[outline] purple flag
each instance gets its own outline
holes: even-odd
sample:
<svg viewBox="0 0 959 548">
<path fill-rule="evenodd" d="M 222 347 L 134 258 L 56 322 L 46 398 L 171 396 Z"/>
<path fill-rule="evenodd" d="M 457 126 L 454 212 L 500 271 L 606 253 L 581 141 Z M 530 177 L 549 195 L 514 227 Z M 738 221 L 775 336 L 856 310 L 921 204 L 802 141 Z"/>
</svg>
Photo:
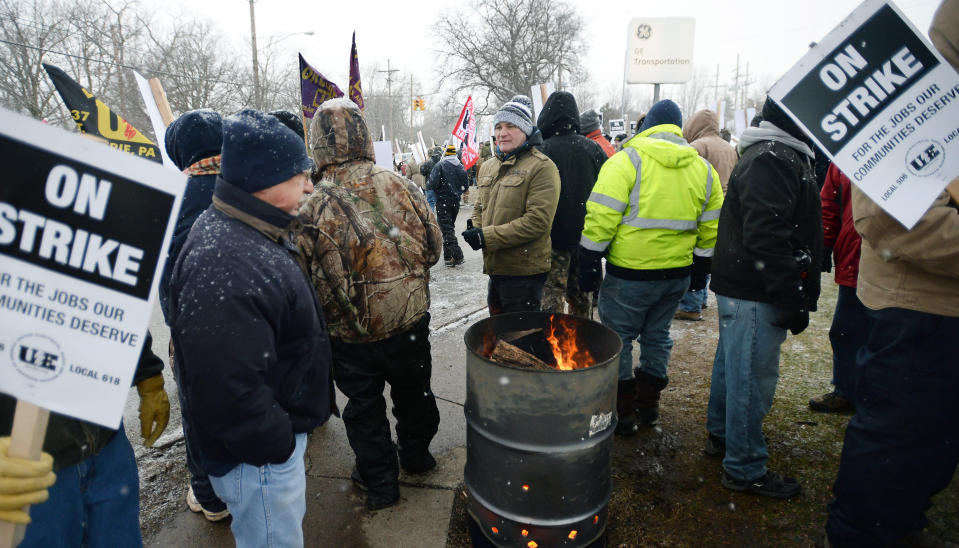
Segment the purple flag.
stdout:
<svg viewBox="0 0 959 548">
<path fill-rule="evenodd" d="M 325 101 L 333 98 L 342 97 L 344 94 L 335 84 L 327 79 L 320 73 L 305 61 L 301 53 L 299 56 L 299 63 L 301 83 L 301 100 L 303 113 L 306 118 L 312 118 L 317 108 Z"/>
<path fill-rule="evenodd" d="M 362 109 L 364 105 L 361 86 L 357 52 L 355 41 L 355 30 L 353 36 L 350 63 L 350 78 L 349 93 L 350 99 Z"/>
</svg>

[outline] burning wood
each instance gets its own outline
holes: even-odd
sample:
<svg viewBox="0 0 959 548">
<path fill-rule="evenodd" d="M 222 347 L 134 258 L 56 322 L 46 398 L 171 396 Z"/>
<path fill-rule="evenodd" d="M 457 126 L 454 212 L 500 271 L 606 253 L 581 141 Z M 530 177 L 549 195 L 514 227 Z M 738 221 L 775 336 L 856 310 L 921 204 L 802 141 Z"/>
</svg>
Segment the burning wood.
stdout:
<svg viewBox="0 0 959 548">
<path fill-rule="evenodd" d="M 549 369 L 569 370 L 590 367 L 596 362 L 579 339 L 578 341 L 574 323 L 564 316 L 552 315 L 548 329 L 538 328 L 505 332 L 497 334 L 490 332 L 483 346 L 488 358 L 502 363 L 544 370 Z"/>
<path fill-rule="evenodd" d="M 541 370 L 553 370 L 554 368 L 544 361 L 532 354 L 523 350 L 516 346 L 500 338 L 496 343 L 490 359 L 501 363 L 531 368 Z"/>
</svg>

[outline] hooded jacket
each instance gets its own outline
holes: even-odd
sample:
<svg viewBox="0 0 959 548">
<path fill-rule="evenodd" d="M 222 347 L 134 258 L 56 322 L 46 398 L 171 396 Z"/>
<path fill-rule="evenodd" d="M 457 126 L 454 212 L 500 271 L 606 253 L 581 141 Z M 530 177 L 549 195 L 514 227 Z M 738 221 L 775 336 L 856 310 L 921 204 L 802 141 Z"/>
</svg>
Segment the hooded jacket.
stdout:
<svg viewBox="0 0 959 548">
<path fill-rule="evenodd" d="M 587 203 L 587 214 L 580 245 L 589 251 L 606 252 L 607 272 L 621 278 L 636 280 L 674 279 L 689 275 L 694 254 L 704 258 L 712 257 L 723 195 L 716 170 L 682 139 L 680 127 L 670 124 L 663 124 L 648 128 L 625 143 L 623 150 L 608 160 L 603 167 Z"/>
<path fill-rule="evenodd" d="M 801 286 L 807 310 L 814 312 L 820 291 L 819 267 L 822 263 L 822 224 L 819 192 L 813 168 L 814 153 L 803 141 L 803 132 L 780 111 L 770 112 L 763 108 L 764 121 L 757 127 L 750 127 L 742 135 L 740 141 L 741 158 L 731 174 L 726 199 L 719 222 L 719 232 L 712 267 L 711 289 L 718 294 L 740 299 L 768 303 L 793 301 Z M 808 267 L 801 267 L 795 257 L 802 250 L 812 259 Z"/>
<path fill-rule="evenodd" d="M 527 142 L 509 155 L 496 154 L 484 163 L 478 175 L 477 186 L 478 195 L 471 218 L 475 228 L 482 228 L 485 245 L 483 249 L 484 271 L 487 275 L 527 276 L 547 273 L 550 269 L 551 253 L 550 232 L 560 193 L 559 173 L 554 163 L 537 148 L 543 143 L 540 132 L 535 130 Z"/>
<path fill-rule="evenodd" d="M 730 175 L 739 157 L 735 149 L 719 135 L 718 115 L 710 110 L 702 110 L 693 114 L 685 124 L 683 130 L 683 136 L 692 147 L 716 169 L 724 192 L 726 192 Z"/>
<path fill-rule="evenodd" d="M 185 113 L 171 123 L 165 133 L 165 145 L 168 155 L 180 171 L 188 172 L 201 161 L 219 157 L 222 144 L 222 120 L 220 114 L 208 109 L 201 109 Z M 159 297 L 165 320 L 169 326 L 169 312 L 168 307 L 170 275 L 177 258 L 189 232 L 198 217 L 211 203 L 217 174 L 219 173 L 219 161 L 210 161 L 204 169 L 198 167 L 193 170 L 205 174 L 193 175 L 189 177 L 172 237 L 167 258 L 159 285 Z"/>
<path fill-rule="evenodd" d="M 586 203 L 601 168 L 607 157 L 600 146 L 591 140 L 579 134 L 580 118 L 577 105 L 572 94 L 562 91 L 551 94 L 542 109 L 537 124 L 544 138 L 542 152 L 553 161 L 559 172 L 561 186 L 559 199 L 550 234 L 552 248 L 558 250 L 572 250 L 577 248 L 586 214 Z"/>
<path fill-rule="evenodd" d="M 332 336 L 350 343 L 378 341 L 409 330 L 429 309 L 429 268 L 438 261 L 442 248 L 442 237 L 436 220 L 423 194 L 408 180 L 388 170 L 375 166 L 371 137 L 359 110 L 349 99 L 326 101 L 316 112 L 310 128 L 313 158 L 322 177 L 298 215 L 305 228 L 296 242 L 303 253 Z"/>
<path fill-rule="evenodd" d="M 467 174 L 459 158 L 455 155 L 449 155 L 442 158 L 432 169 L 427 184 L 427 189 L 435 192 L 438 199 L 458 202 L 462 193 L 468 189 L 469 184 Z"/>
</svg>

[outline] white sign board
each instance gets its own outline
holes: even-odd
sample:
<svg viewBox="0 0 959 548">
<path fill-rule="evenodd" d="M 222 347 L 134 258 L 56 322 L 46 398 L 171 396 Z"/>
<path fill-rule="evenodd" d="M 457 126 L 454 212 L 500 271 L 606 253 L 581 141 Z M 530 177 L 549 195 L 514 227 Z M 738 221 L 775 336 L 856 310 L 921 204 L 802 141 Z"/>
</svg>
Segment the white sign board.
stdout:
<svg viewBox="0 0 959 548">
<path fill-rule="evenodd" d="M 535 85 L 531 87 L 531 95 L 530 95 L 533 105 L 533 121 L 534 125 L 538 119 L 539 114 L 542 110 L 543 106 L 550 95 L 555 92 L 555 84 L 551 82 L 543 84 Z"/>
<path fill-rule="evenodd" d="M 625 133 L 625 119 L 614 119 L 609 121 L 610 135 L 615 138 L 619 134 Z"/>
<path fill-rule="evenodd" d="M 169 157 L 166 150 L 165 141 L 166 124 L 164 124 L 159 109 L 148 82 L 138 71 L 130 69 L 133 73 L 146 108 L 146 111 L 151 121 L 156 139 L 157 145 L 160 151 L 163 165 L 180 173 L 180 171 Z"/>
<path fill-rule="evenodd" d="M 886 211 L 908 228 L 912 228 L 951 179 L 959 175 L 959 76 L 897 8 L 884 0 L 867 0 L 802 58 L 769 92 L 807 132 L 849 178 Z"/>
<path fill-rule="evenodd" d="M 379 166 L 392 171 L 394 169 L 393 162 L 392 142 L 387 140 L 382 141 L 375 141 L 374 144 L 375 165 Z"/>
<path fill-rule="evenodd" d="M 695 28 L 695 19 L 687 17 L 651 18 L 634 18 L 628 25 L 627 54 L 627 72 L 626 81 L 631 84 L 644 83 L 685 83 L 693 77 L 693 52 Z"/>
<path fill-rule="evenodd" d="M 117 429 L 143 345 L 156 290 L 177 216 L 186 180 L 184 174 L 0 108 L 0 158 L 6 170 L 0 190 L 0 392 L 56 412 Z"/>
</svg>

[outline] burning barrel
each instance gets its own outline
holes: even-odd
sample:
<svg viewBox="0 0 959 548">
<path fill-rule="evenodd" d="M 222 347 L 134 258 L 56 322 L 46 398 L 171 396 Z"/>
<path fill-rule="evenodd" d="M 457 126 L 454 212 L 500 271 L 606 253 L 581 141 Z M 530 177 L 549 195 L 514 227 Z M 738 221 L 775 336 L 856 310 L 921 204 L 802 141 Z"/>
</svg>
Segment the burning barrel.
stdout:
<svg viewBox="0 0 959 548">
<path fill-rule="evenodd" d="M 467 424 L 467 457 L 465 481 L 469 496 L 468 512 L 489 541 L 500 547 L 588 546 L 604 533 L 611 490 L 611 465 L 619 355 L 622 345 L 619 336 L 599 323 L 563 314 L 525 312 L 498 315 L 477 322 L 467 330 L 464 337 L 467 348 L 467 393 L 465 409 Z"/>
</svg>

